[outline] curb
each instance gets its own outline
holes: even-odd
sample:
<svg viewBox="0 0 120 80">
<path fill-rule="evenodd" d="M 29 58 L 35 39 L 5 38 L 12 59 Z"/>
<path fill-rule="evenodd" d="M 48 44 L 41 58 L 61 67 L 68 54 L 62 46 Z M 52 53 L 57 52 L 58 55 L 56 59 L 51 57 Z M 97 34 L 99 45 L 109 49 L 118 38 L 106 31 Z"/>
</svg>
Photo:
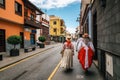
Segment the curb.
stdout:
<svg viewBox="0 0 120 80">
<path fill-rule="evenodd" d="M 11 65 L 21 61 L 25 59 L 35 55 L 45 51 L 50 49 L 55 47 L 53 46 L 51 47 L 50 47 L 46 49 L 40 51 L 30 55 L 23 58 L 15 61 L 4 66 L 0 67 L 0 69 L 4 68 Z"/>
</svg>

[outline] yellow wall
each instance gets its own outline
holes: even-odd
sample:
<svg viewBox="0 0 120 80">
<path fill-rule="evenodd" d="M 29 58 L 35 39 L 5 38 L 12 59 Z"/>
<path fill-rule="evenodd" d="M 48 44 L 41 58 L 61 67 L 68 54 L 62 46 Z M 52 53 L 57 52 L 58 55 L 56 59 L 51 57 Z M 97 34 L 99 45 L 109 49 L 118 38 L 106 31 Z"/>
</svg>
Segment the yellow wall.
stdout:
<svg viewBox="0 0 120 80">
<path fill-rule="evenodd" d="M 5 9 L 1 8 L 0 9 L 0 17 L 11 21 L 19 23 L 19 24 L 23 24 L 24 22 L 24 5 L 22 0 L 5 0 Z M 20 15 L 15 14 L 15 1 L 16 1 L 22 5 L 22 16 L 18 16 Z"/>
<path fill-rule="evenodd" d="M 56 17 L 57 18 L 52 19 L 54 18 L 50 18 L 50 35 L 56 36 L 60 36 L 61 34 L 60 33 L 61 29 L 60 22 L 60 18 Z M 56 35 L 56 31 L 55 33 L 53 29 L 56 28 L 57 29 L 57 33 Z M 57 24 L 55 26 L 53 23 L 55 20 Z"/>
</svg>

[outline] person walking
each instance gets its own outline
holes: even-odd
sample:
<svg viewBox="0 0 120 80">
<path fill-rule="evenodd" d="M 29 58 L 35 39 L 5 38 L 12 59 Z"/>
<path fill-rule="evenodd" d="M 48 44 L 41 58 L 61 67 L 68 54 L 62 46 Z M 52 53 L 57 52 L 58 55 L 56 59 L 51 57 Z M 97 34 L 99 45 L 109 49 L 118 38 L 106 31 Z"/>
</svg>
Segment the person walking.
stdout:
<svg viewBox="0 0 120 80">
<path fill-rule="evenodd" d="M 63 53 L 63 55 L 60 67 L 62 67 L 66 69 L 72 69 L 73 65 L 73 59 L 74 51 L 74 47 L 71 41 L 71 37 L 69 36 L 67 36 L 67 40 L 66 41 L 63 45 L 62 51 Z"/>
<path fill-rule="evenodd" d="M 94 51 L 94 47 L 87 33 L 86 32 L 83 36 L 83 41 L 80 47 L 78 48 L 80 48 L 78 52 L 78 59 L 80 63 L 81 64 L 83 69 L 86 71 L 88 70 L 89 67 L 90 69 L 93 59 Z"/>
</svg>

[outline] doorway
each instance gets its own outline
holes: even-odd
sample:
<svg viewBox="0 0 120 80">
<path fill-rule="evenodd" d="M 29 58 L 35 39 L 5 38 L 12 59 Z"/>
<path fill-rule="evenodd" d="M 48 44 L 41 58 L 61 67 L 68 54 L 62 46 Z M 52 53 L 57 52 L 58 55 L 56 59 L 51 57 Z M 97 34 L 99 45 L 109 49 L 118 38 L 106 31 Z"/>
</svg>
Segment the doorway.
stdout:
<svg viewBox="0 0 120 80">
<path fill-rule="evenodd" d="M 20 32 L 21 39 L 22 41 L 20 45 L 20 48 L 24 48 L 24 33 L 22 32 Z"/>
<path fill-rule="evenodd" d="M 5 30 L 4 29 L 0 29 L 0 52 L 5 52 L 6 51 L 5 46 L 6 48 L 5 43 Z"/>
<path fill-rule="evenodd" d="M 30 34 L 30 39 L 31 45 L 35 45 L 35 34 L 30 33 L 32 34 Z"/>
<path fill-rule="evenodd" d="M 95 48 L 95 52 L 94 59 L 97 60 L 98 59 L 97 50 L 97 11 L 95 11 L 95 13 L 93 15 L 93 44 Z"/>
</svg>

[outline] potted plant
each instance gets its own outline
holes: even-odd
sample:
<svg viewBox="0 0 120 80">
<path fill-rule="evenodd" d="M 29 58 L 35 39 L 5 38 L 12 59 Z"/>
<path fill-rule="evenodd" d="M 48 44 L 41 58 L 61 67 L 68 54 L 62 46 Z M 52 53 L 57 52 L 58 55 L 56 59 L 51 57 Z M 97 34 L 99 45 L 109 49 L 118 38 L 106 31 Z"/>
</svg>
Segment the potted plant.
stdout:
<svg viewBox="0 0 120 80">
<path fill-rule="evenodd" d="M 21 43 L 21 37 L 16 35 L 13 35 L 9 37 L 8 36 L 7 41 L 8 43 L 14 46 L 14 48 L 10 50 L 10 56 L 19 56 L 19 49 L 16 48 L 16 44 L 17 45 Z"/>
<path fill-rule="evenodd" d="M 46 39 L 45 36 L 40 36 L 39 38 L 38 36 L 38 40 L 42 43 L 39 43 L 39 47 L 42 48 L 46 47 L 45 46 L 44 41 L 45 43 Z"/>
</svg>

